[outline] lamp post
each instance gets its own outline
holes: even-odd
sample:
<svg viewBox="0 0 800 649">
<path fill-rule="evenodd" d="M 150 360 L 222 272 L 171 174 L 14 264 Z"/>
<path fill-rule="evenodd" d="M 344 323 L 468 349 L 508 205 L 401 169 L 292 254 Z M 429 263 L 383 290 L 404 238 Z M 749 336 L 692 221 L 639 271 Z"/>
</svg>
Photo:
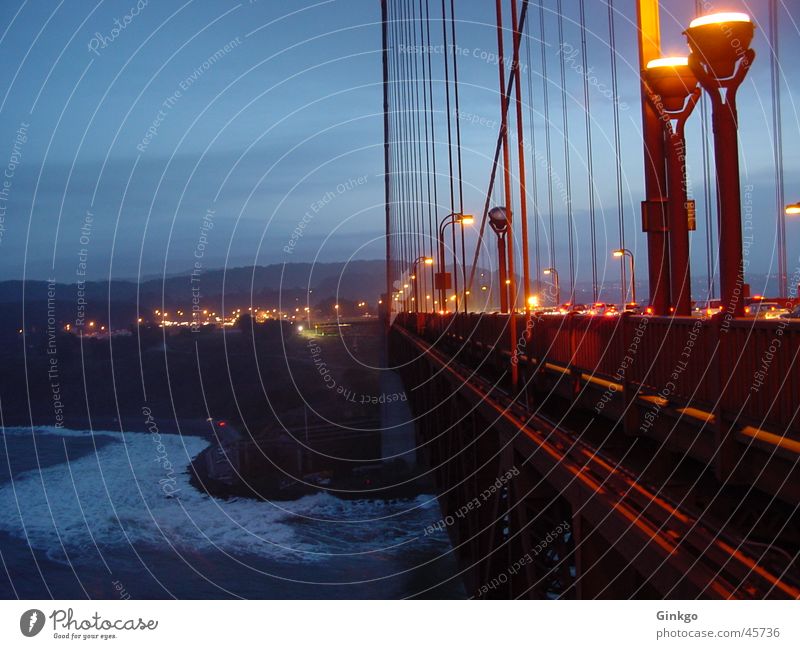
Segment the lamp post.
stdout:
<svg viewBox="0 0 800 649">
<path fill-rule="evenodd" d="M 635 267 L 634 254 L 629 250 L 624 248 L 615 250 L 612 252 L 613 256 L 618 258 L 629 257 L 630 263 L 631 287 L 631 299 L 632 303 L 636 304 L 636 292 Z M 626 303 L 627 288 L 623 285 L 622 290 L 622 298 L 623 296 L 622 305 L 624 310 Z"/>
<path fill-rule="evenodd" d="M 800 201 L 795 203 L 789 204 L 785 206 L 785 214 L 788 216 L 795 216 L 800 215 Z M 797 295 L 800 295 L 800 291 L 799 289 Z"/>
<path fill-rule="evenodd" d="M 701 94 L 697 79 L 688 64 L 688 59 L 683 56 L 650 60 L 642 74 L 648 100 L 660 118 L 666 139 L 666 155 L 668 176 L 669 268 L 670 298 L 674 314 L 684 316 L 691 316 L 691 282 L 689 240 L 689 204 L 687 191 L 685 125 Z"/>
<path fill-rule="evenodd" d="M 414 283 L 414 287 L 415 305 L 418 312 L 420 308 L 419 289 L 418 272 L 416 268 L 419 262 L 423 261 L 425 265 L 433 265 L 434 261 L 432 257 L 425 256 L 423 255 L 414 260 L 411 267 L 411 278 Z M 425 308 L 427 305 L 427 299 L 426 297 Z"/>
<path fill-rule="evenodd" d="M 670 276 L 669 269 L 668 231 L 665 194 L 667 189 L 667 181 L 663 132 L 659 117 L 648 100 L 645 85 L 641 83 L 643 139 L 645 199 L 642 203 L 642 230 L 646 232 L 650 303 L 655 315 L 667 314 L 670 301 L 668 281 Z M 637 18 L 639 54 L 639 68 L 644 69 L 649 61 L 661 57 L 660 39 L 659 0 L 637 0 Z"/>
<path fill-rule="evenodd" d="M 555 299 L 556 305 L 560 305 L 561 303 L 560 284 L 559 275 L 555 267 L 551 267 L 543 269 L 543 275 L 553 275 L 553 282 L 555 289 Z"/>
<path fill-rule="evenodd" d="M 506 235 L 508 231 L 508 223 L 506 211 L 504 207 L 494 207 L 488 212 L 490 226 L 497 236 L 498 248 L 498 257 L 500 300 L 500 307 L 501 313 L 507 313 L 509 309 L 508 306 L 508 285 L 506 253 Z"/>
<path fill-rule="evenodd" d="M 688 61 L 689 67 L 711 99 L 716 171 L 718 188 L 719 259 L 722 308 L 733 318 L 744 315 L 744 279 L 737 122 L 736 94 L 755 57 L 755 52 L 749 47 L 754 34 L 754 26 L 749 16 L 743 13 L 717 13 L 695 18 L 685 32 L 691 51 Z"/>
<path fill-rule="evenodd" d="M 439 254 L 439 274 L 440 308 L 446 311 L 446 291 L 448 287 L 445 258 L 444 237 L 444 231 L 447 226 L 453 226 L 457 223 L 463 227 L 471 224 L 475 221 L 472 215 L 456 213 L 451 213 L 444 217 L 439 225 L 438 232 Z M 454 274 L 458 269 L 454 267 Z"/>
</svg>

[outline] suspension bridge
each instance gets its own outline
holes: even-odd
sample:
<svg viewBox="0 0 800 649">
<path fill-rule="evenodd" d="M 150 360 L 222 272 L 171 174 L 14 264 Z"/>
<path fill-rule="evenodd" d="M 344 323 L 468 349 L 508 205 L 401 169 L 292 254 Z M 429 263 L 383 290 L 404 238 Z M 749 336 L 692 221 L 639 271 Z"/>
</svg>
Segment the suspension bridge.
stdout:
<svg viewBox="0 0 800 649">
<path fill-rule="evenodd" d="M 477 115 L 464 105 L 463 27 L 455 0 L 383 0 L 383 43 L 387 285 L 384 300 L 391 363 L 403 378 L 416 421 L 419 451 L 435 475 L 446 527 L 471 596 L 487 598 L 800 598 L 800 528 L 799 321 L 792 318 L 798 278 L 788 272 L 785 216 L 797 206 L 784 206 L 779 24 L 783 3 L 770 1 L 760 24 L 744 12 L 709 13 L 701 1 L 681 36 L 685 56 L 665 58 L 661 40 L 661 8 L 656 0 L 561 1 L 495 0 L 496 49 L 486 59 L 496 66 L 495 106 L 487 178 L 469 178 L 462 133 L 463 115 Z M 753 43 L 757 29 L 766 30 L 770 49 L 758 54 L 769 75 L 772 104 L 770 138 L 775 175 L 777 274 L 768 297 L 749 294 L 746 213 L 743 209 L 737 100 L 750 88 L 745 81 L 757 58 Z M 623 168 L 630 154 L 621 113 L 622 50 L 637 52 L 638 161 L 642 166 L 639 210 L 630 210 Z M 599 55 L 605 66 L 609 129 L 596 126 L 597 85 L 587 72 Z M 464 200 L 466 184 L 485 187 L 481 208 L 472 212 Z M 621 15 L 635 24 L 637 43 L 620 42 Z M 619 265 L 619 279 L 609 282 L 604 269 L 607 256 Z M 634 254 L 647 260 L 638 295 Z M 630 227 L 639 228 L 645 252 L 633 251 Z M 699 153 L 700 166 L 687 166 L 687 149 Z M 613 158 L 595 151 L 599 138 L 613 151 Z M 701 272 L 692 251 L 704 252 L 705 278 Z M 612 208 L 601 207 L 601 194 L 615 194 Z M 580 214 L 572 199 L 584 182 Z M 565 76 L 579 69 L 578 85 Z"/>
</svg>

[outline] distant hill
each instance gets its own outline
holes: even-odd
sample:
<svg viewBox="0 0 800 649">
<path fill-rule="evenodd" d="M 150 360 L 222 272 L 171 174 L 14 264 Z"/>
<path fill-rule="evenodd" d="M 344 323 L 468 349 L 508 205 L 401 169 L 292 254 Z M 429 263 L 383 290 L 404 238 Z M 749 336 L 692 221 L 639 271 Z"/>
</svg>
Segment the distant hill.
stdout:
<svg viewBox="0 0 800 649">
<path fill-rule="evenodd" d="M 309 302 L 313 305 L 330 299 L 360 301 L 375 304 L 386 289 L 385 271 L 386 263 L 381 260 L 359 260 L 350 262 L 320 263 L 292 263 L 210 270 L 202 273 L 194 283 L 190 274 L 142 281 L 120 280 L 86 282 L 83 291 L 86 317 L 121 326 L 134 322 L 137 315 L 165 307 L 191 310 L 193 288 L 199 288 L 203 308 L 220 312 L 223 302 L 227 309 L 253 305 L 264 307 L 286 306 Z M 39 325 L 47 318 L 48 282 L 12 280 L 0 282 L 0 323 L 5 331 L 22 327 L 24 309 L 25 325 Z M 62 323 L 70 322 L 76 317 L 79 286 L 75 283 L 54 285 L 54 302 L 57 320 Z"/>
</svg>

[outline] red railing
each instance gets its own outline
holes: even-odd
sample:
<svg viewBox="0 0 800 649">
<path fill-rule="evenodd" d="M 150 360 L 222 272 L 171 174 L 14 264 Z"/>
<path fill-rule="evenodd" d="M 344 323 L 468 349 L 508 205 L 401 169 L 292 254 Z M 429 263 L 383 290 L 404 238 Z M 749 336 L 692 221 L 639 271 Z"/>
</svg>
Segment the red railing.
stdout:
<svg viewBox="0 0 800 649">
<path fill-rule="evenodd" d="M 547 366 L 580 377 L 584 375 L 633 387 L 636 393 L 661 397 L 676 407 L 692 407 L 716 416 L 784 434 L 791 432 L 793 437 L 799 437 L 798 412 L 800 405 L 800 328 L 798 323 L 779 320 L 735 320 L 639 316 L 627 315 L 619 316 L 517 316 L 520 339 L 516 345 L 524 363 L 547 370 Z M 507 362 L 512 347 L 508 332 L 508 316 L 493 314 L 441 315 L 429 314 L 398 314 L 397 323 L 434 344 L 442 340 L 455 340 L 465 347 L 476 347 L 487 357 L 496 356 L 495 362 Z"/>
</svg>

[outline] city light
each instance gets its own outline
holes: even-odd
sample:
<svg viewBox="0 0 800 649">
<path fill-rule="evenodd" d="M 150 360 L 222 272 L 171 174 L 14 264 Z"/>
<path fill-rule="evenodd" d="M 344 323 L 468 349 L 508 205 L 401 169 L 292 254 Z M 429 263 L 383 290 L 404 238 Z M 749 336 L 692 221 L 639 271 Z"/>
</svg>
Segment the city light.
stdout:
<svg viewBox="0 0 800 649">
<path fill-rule="evenodd" d="M 786 215 L 800 215 L 800 202 L 790 204 L 785 207 L 785 211 Z"/>
<path fill-rule="evenodd" d="M 527 302 L 530 308 L 538 307 L 539 306 L 538 297 L 534 295 L 528 297 Z"/>
</svg>

